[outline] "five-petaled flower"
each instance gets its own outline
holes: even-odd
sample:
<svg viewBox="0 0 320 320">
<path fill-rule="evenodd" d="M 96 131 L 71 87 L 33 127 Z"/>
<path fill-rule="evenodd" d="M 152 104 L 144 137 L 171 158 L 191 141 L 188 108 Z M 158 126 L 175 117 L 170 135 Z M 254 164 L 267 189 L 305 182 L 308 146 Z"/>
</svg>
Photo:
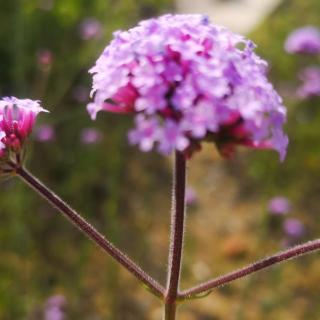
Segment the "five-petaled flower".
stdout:
<svg viewBox="0 0 320 320">
<path fill-rule="evenodd" d="M 207 17 L 200 15 L 166 15 L 156 19 L 152 19 L 140 22 L 138 26 L 126 31 L 115 33 L 113 41 L 106 48 L 90 71 L 93 75 L 93 88 L 94 102 L 87 106 L 93 120 L 99 110 L 123 113 L 136 113 L 136 127 L 128 133 L 130 144 L 139 144 L 141 151 L 149 151 L 155 147 L 161 154 L 168 154 L 175 150 L 183 151 L 187 156 L 200 149 L 203 140 L 215 142 L 222 154 L 226 156 L 232 155 L 236 145 L 243 145 L 254 148 L 269 148 L 277 150 L 280 154 L 281 160 L 285 157 L 288 139 L 281 129 L 286 120 L 286 111 L 281 99 L 266 78 L 267 63 L 254 54 L 255 45 L 250 41 L 221 27 L 210 24 Z"/>
<path fill-rule="evenodd" d="M 10 151 L 19 155 L 24 145 L 25 140 L 30 134 L 33 128 L 37 116 L 39 112 L 48 112 L 41 107 L 39 101 L 35 101 L 27 99 L 18 99 L 14 97 L 7 97 L 0 100 L 0 157 L 3 158 L 10 155 Z"/>
</svg>

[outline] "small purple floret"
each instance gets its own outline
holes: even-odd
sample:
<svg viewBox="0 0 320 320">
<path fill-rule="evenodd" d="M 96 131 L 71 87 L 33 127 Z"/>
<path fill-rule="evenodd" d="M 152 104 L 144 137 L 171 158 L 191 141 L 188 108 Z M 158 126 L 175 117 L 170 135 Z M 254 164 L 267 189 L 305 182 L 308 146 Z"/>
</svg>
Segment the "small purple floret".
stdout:
<svg viewBox="0 0 320 320">
<path fill-rule="evenodd" d="M 305 232 L 305 227 L 299 219 L 293 218 L 289 218 L 284 221 L 284 223 L 283 228 L 286 234 L 290 237 L 294 238 L 298 238 L 302 237 Z"/>
<path fill-rule="evenodd" d="M 100 22 L 94 18 L 92 17 L 91 17 L 84 19 L 81 23 L 79 29 L 79 31 L 81 39 L 86 40 L 88 40 L 101 37 L 102 31 L 102 26 Z"/>
<path fill-rule="evenodd" d="M 47 67 L 51 65 L 53 63 L 54 57 L 53 59 L 53 54 L 50 50 L 46 49 L 43 49 L 39 51 L 37 57 L 37 61 L 39 65 L 39 66 L 43 67 Z"/>
<path fill-rule="evenodd" d="M 271 214 L 280 215 L 284 215 L 288 213 L 291 209 L 291 204 L 289 200 L 286 197 L 278 196 L 271 199 L 268 204 L 268 210 Z"/>
<path fill-rule="evenodd" d="M 47 300 L 45 309 L 44 314 L 44 320 L 62 320 L 66 319 L 65 310 L 67 303 L 67 302 L 64 296 L 60 295 L 54 295 Z"/>
<path fill-rule="evenodd" d="M 44 124 L 37 127 L 34 134 L 36 140 L 40 141 L 41 142 L 46 142 L 51 141 L 55 139 L 55 130 L 53 126 L 46 124 Z"/>
<path fill-rule="evenodd" d="M 312 66 L 306 68 L 300 72 L 299 77 L 302 80 L 303 84 L 298 88 L 297 95 L 302 98 L 308 98 L 316 96 L 320 96 L 320 67 Z"/>
<path fill-rule="evenodd" d="M 96 129 L 92 128 L 86 128 L 81 131 L 81 134 L 80 138 L 82 143 L 85 144 L 94 144 L 100 142 L 102 138 L 102 135 L 100 131 Z"/>
<path fill-rule="evenodd" d="M 189 186 L 186 188 L 185 197 L 186 204 L 191 206 L 196 204 L 198 200 L 197 195 L 195 191 L 192 187 Z"/>
</svg>

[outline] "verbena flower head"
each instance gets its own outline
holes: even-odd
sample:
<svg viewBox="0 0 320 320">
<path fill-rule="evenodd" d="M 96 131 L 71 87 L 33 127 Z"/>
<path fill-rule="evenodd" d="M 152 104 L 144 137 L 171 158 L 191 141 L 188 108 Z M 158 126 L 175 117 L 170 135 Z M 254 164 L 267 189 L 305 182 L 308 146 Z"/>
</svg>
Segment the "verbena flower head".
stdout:
<svg viewBox="0 0 320 320">
<path fill-rule="evenodd" d="M 0 157 L 6 156 L 10 151 L 18 153 L 22 150 L 25 141 L 32 131 L 36 118 L 39 112 L 48 112 L 41 107 L 39 102 L 27 99 L 18 99 L 14 97 L 0 99 Z"/>
<path fill-rule="evenodd" d="M 156 148 L 161 154 L 168 154 L 175 150 L 179 150 L 190 156 L 196 150 L 200 149 L 202 140 L 215 142 L 223 155 L 231 155 L 238 144 L 256 148 L 271 148 L 280 152 L 281 160 L 285 157 L 288 140 L 282 129 L 286 116 L 286 111 L 280 98 L 266 78 L 267 63 L 258 57 L 254 52 L 255 45 L 250 41 L 221 27 L 210 24 L 207 17 L 200 15 L 166 15 L 156 19 L 146 20 L 128 31 L 119 31 L 114 34 L 114 39 L 105 49 L 90 72 L 93 74 L 93 88 L 94 102 L 88 105 L 88 110 L 94 120 L 98 111 L 102 110 L 120 113 L 135 113 L 135 128 L 129 132 L 129 140 L 131 144 L 137 144 L 143 152 Z"/>
<path fill-rule="evenodd" d="M 297 53 L 302 54 L 320 54 L 320 30 L 313 26 L 307 26 L 295 30 L 289 35 L 285 43 L 285 48 L 287 52 L 295 54 Z"/>
<path fill-rule="evenodd" d="M 320 67 L 312 66 L 304 69 L 300 72 L 299 77 L 302 81 L 302 85 L 298 88 L 297 95 L 302 98 L 307 98 L 316 96 L 320 96 Z"/>
</svg>

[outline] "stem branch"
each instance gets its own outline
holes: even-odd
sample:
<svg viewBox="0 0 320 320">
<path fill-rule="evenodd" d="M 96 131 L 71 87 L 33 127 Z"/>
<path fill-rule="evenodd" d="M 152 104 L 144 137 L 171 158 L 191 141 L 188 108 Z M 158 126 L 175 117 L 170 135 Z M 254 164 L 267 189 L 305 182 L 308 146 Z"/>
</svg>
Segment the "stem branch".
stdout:
<svg viewBox="0 0 320 320">
<path fill-rule="evenodd" d="M 112 257 L 132 274 L 140 281 L 156 296 L 163 298 L 165 289 L 154 279 L 150 276 L 125 254 L 116 247 L 101 234 L 90 224 L 73 209 L 54 193 L 24 168 L 19 166 L 16 170 L 16 174 L 26 183 L 30 186 L 67 218 L 81 231 L 104 251 Z"/>
<path fill-rule="evenodd" d="M 290 259 L 295 258 L 320 249 L 320 239 L 316 239 L 305 243 L 275 254 L 269 257 L 263 259 L 243 268 L 237 270 L 213 279 L 207 282 L 203 283 L 184 291 L 180 294 L 179 298 L 183 300 L 186 299 L 190 299 L 196 296 L 205 292 L 224 285 L 233 281 L 247 276 L 254 273 Z"/>
</svg>

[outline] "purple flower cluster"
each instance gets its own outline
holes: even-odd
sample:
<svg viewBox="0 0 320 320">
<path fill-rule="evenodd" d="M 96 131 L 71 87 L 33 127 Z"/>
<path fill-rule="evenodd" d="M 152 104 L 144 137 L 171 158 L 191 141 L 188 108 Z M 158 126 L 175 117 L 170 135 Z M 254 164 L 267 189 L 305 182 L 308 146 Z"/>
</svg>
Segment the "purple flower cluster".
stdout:
<svg viewBox="0 0 320 320">
<path fill-rule="evenodd" d="M 294 30 L 288 37 L 285 43 L 285 47 L 286 51 L 290 53 L 309 54 L 320 54 L 320 30 L 313 26 L 306 26 L 301 28 Z"/>
<path fill-rule="evenodd" d="M 210 24 L 207 17 L 200 15 L 166 15 L 156 19 L 152 19 L 140 22 L 138 26 L 126 31 L 115 32 L 113 41 L 106 48 L 90 71 L 93 75 L 93 86 L 94 102 L 88 105 L 88 110 L 94 120 L 99 110 L 123 113 L 132 112 L 136 114 L 134 129 L 129 132 L 129 140 L 131 144 L 137 144 L 142 151 L 149 151 L 155 147 L 161 154 L 169 154 L 175 150 L 182 151 L 188 156 L 200 148 L 203 140 L 215 142 L 222 154 L 227 156 L 232 154 L 237 144 L 255 148 L 269 148 L 277 150 L 280 154 L 281 160 L 285 157 L 288 139 L 281 129 L 286 119 L 286 111 L 281 99 L 266 78 L 267 63 L 254 53 L 255 45 L 250 41 L 221 27 Z"/>
<path fill-rule="evenodd" d="M 315 66 L 311 66 L 304 69 L 300 72 L 299 77 L 302 81 L 302 85 L 298 88 L 297 93 L 299 97 L 304 98 L 308 98 L 316 96 L 320 96 L 320 67 Z"/>
<path fill-rule="evenodd" d="M 19 153 L 23 147 L 24 142 L 31 132 L 35 123 L 36 118 L 39 112 L 48 112 L 41 107 L 39 102 L 27 99 L 18 99 L 14 97 L 4 98 L 0 101 L 0 158 L 5 157 L 9 151 Z"/>
</svg>

